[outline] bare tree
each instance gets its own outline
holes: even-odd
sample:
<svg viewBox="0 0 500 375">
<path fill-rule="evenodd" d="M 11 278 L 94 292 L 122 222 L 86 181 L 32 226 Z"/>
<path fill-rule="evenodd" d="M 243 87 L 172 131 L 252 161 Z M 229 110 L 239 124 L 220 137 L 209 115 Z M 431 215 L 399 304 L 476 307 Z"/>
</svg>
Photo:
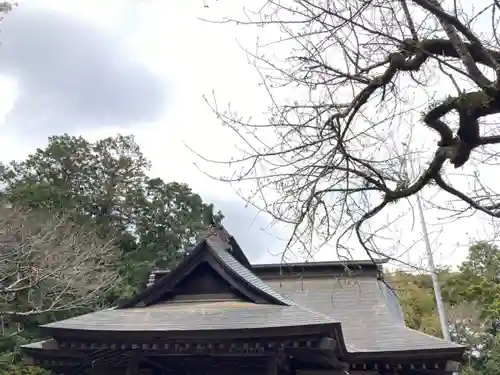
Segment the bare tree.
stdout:
<svg viewBox="0 0 500 375">
<path fill-rule="evenodd" d="M 1 206 L 0 211 L 0 316 L 18 317 L 58 311 L 66 311 L 74 309 L 94 307 L 101 294 L 114 286 L 118 278 L 115 268 L 118 252 L 111 242 L 98 239 L 94 233 L 76 224 L 64 215 L 44 212 L 29 212 Z"/>
<path fill-rule="evenodd" d="M 228 161 L 241 172 L 221 179 L 228 181 L 255 181 L 256 189 L 248 200 L 277 219 L 293 225 L 295 229 L 292 241 L 307 246 L 335 241 L 337 249 L 349 248 L 351 233 L 370 256 L 382 254 L 384 238 L 379 230 L 388 226 L 391 219 L 383 219 L 384 224 L 375 229 L 373 218 L 396 202 L 400 205 L 423 189 L 439 194 L 428 201 L 454 219 L 478 212 L 495 217 L 500 217 L 500 197 L 478 173 L 479 167 L 490 173 L 498 164 L 498 157 L 493 147 L 500 142 L 500 133 L 492 115 L 500 114 L 500 2 L 496 0 L 467 2 L 427 0 L 267 0 L 255 5 L 255 12 L 245 9 L 245 16 L 210 22 L 237 23 L 243 27 L 256 26 L 261 31 L 254 51 L 246 50 L 262 79 L 262 84 L 270 98 L 269 116 L 266 120 L 249 122 L 233 111 L 220 109 L 215 99 L 207 101 L 219 119 L 243 140 L 245 154 L 239 159 Z M 413 175 L 408 172 L 407 161 L 412 160 Z M 457 174 L 452 167 L 464 167 Z"/>
</svg>

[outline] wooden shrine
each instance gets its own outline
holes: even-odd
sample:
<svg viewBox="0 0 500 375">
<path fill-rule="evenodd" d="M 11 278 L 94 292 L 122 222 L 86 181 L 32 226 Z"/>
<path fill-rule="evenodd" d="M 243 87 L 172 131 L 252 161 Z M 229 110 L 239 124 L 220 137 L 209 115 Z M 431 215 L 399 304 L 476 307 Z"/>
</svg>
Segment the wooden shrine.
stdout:
<svg viewBox="0 0 500 375">
<path fill-rule="evenodd" d="M 255 375 L 301 374 L 306 375 L 358 375 L 387 374 L 444 375 L 459 371 L 464 347 L 406 328 L 397 298 L 381 279 L 381 262 L 325 262 L 279 265 L 251 265 L 233 237 L 223 229 L 213 226 L 206 237 L 199 241 L 191 253 L 174 270 L 153 272 L 146 290 L 120 306 L 45 325 L 41 327 L 50 339 L 27 345 L 23 349 L 32 363 L 52 370 L 55 374 L 76 375 Z"/>
</svg>

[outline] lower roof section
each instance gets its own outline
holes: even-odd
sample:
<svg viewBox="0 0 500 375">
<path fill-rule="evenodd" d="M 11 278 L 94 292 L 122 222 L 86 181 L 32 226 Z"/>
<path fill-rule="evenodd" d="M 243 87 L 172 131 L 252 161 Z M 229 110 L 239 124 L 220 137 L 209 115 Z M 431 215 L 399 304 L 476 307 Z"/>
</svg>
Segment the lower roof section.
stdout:
<svg viewBox="0 0 500 375">
<path fill-rule="evenodd" d="M 269 330 L 268 336 L 275 334 L 275 329 L 299 327 L 306 332 L 314 327 L 325 326 L 325 333 L 336 326 L 340 331 L 340 324 L 332 318 L 327 316 L 296 305 L 289 306 L 258 304 L 234 300 L 232 301 L 217 301 L 209 302 L 205 301 L 189 302 L 165 303 L 139 308 L 113 309 L 104 310 L 44 325 L 41 327 L 55 335 L 57 331 L 66 330 L 84 332 L 134 333 L 163 335 L 171 337 L 175 333 L 179 336 L 186 335 L 195 336 L 204 332 L 223 332 L 246 330 L 245 337 L 251 336 L 251 330 Z"/>
</svg>

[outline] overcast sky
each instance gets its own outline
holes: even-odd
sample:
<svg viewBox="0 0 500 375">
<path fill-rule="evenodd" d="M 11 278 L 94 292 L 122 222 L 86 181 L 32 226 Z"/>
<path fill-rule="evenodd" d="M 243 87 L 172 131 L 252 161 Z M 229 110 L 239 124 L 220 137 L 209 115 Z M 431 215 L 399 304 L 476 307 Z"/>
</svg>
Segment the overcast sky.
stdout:
<svg viewBox="0 0 500 375">
<path fill-rule="evenodd" d="M 285 244 L 286 234 L 275 228 L 270 228 L 268 219 L 254 209 L 245 207 L 245 203 L 225 184 L 217 183 L 205 176 L 193 165 L 195 157 L 185 144 L 212 157 L 226 156 L 231 143 L 202 99 L 202 94 L 209 94 L 213 88 L 228 99 L 247 86 L 246 94 L 250 93 L 256 81 L 248 78 L 245 55 L 235 47 L 233 38 L 228 37 L 227 31 L 196 20 L 195 15 L 203 15 L 204 7 L 202 1 L 168 3 L 163 1 L 120 0 L 63 2 L 57 1 L 23 1 L 1 23 L 0 74 L 0 114 L 2 118 L 2 136 L 0 140 L 0 160 L 7 161 L 22 157 L 45 144 L 48 136 L 66 132 L 96 139 L 121 132 L 134 134 L 143 151 L 153 162 L 152 174 L 166 179 L 185 181 L 206 200 L 214 202 L 226 215 L 225 224 L 247 251 L 252 261 L 267 262 L 278 259 L 270 254 L 278 254 Z"/>
<path fill-rule="evenodd" d="M 48 136 L 62 133 L 79 134 L 94 139 L 119 133 L 134 134 L 143 151 L 153 162 L 152 174 L 167 180 L 185 181 L 208 201 L 213 201 L 226 215 L 225 225 L 235 236 L 254 262 L 280 261 L 277 255 L 285 244 L 287 232 L 282 228 L 269 228 L 269 218 L 246 206 L 229 186 L 215 182 L 202 174 L 193 164 L 197 158 L 186 148 L 185 143 L 199 152 L 215 159 L 228 157 L 234 150 L 232 137 L 218 122 L 202 99 L 214 89 L 220 101 L 236 103 L 247 115 L 265 110 L 267 103 L 258 86 L 258 76 L 248 63 L 245 55 L 236 42 L 235 37 L 243 44 L 252 45 L 255 36 L 229 25 L 216 25 L 202 22 L 195 17 L 216 17 L 237 11 L 241 5 L 240 1 L 218 1 L 205 8 L 203 0 L 168 2 L 161 0 L 73 0 L 69 1 L 25 0 L 1 23 L 0 70 L 0 118 L 2 122 L 2 136 L 0 140 L 0 160 L 7 161 L 24 156 L 36 147 L 43 147 Z M 480 230 L 466 225 L 459 227 L 449 227 L 433 242 L 437 262 L 455 264 L 463 259 L 469 236 L 481 236 Z M 422 241 L 412 251 L 412 262 L 419 262 L 424 249 Z M 317 259 L 333 260 L 337 257 L 330 248 L 318 254 Z M 439 217 L 428 212 L 430 224 L 439 223 Z M 420 227 L 414 227 L 415 238 L 420 236 Z M 431 225 L 433 240 L 437 233 Z"/>
</svg>

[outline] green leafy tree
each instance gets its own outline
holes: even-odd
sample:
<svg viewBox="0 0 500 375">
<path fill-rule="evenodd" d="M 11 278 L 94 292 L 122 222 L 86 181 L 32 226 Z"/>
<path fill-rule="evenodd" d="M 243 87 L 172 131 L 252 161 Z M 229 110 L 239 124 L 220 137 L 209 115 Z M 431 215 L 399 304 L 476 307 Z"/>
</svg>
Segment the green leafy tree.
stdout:
<svg viewBox="0 0 500 375">
<path fill-rule="evenodd" d="M 4 168 L 3 181 L 6 185 L 5 194 L 13 202 L 34 208 L 43 208 L 50 207 L 78 214 L 95 222 L 105 231 L 112 229 L 124 230 L 134 221 L 135 209 L 142 191 L 146 172 L 151 165 L 140 151 L 132 136 L 120 136 L 106 138 L 93 143 L 81 137 L 63 136 L 49 137 L 49 145 L 44 149 L 39 149 L 21 162 L 12 162 Z"/>
<path fill-rule="evenodd" d="M 467 260 L 460 266 L 460 272 L 454 281 L 454 286 L 463 297 L 472 302 L 476 302 L 481 311 L 481 315 L 491 327 L 495 336 L 498 333 L 496 328 L 500 319 L 500 252 L 497 246 L 486 242 L 482 242 L 470 247 Z"/>
<path fill-rule="evenodd" d="M 500 375 L 500 335 L 497 335 L 494 339 L 492 343 L 491 349 L 487 360 L 484 367 L 483 374 L 486 375 Z"/>
<path fill-rule="evenodd" d="M 500 253 L 497 247 L 491 244 L 483 242 L 470 247 L 468 257 L 459 268 L 458 271 L 440 270 L 438 276 L 441 286 L 449 324 L 450 333 L 453 340 L 467 346 L 467 365 L 463 372 L 478 374 L 500 374 L 500 348 L 499 344 L 500 314 L 499 304 L 500 298 Z M 434 293 L 430 276 L 410 273 L 398 272 L 388 277 L 398 294 L 405 316 L 407 326 L 437 336 L 441 336 L 440 326 L 434 300 Z"/>
<path fill-rule="evenodd" d="M 484 371 L 487 362 L 492 366 L 491 358 L 499 350 L 494 341 L 498 339 L 500 324 L 500 253 L 497 247 L 487 242 L 480 242 L 470 247 L 468 256 L 465 262 L 459 267 L 459 271 L 447 280 L 444 287 L 448 294 L 453 296 L 451 303 L 452 311 L 461 305 L 467 307 L 468 312 L 462 315 L 457 325 L 462 333 L 458 338 L 460 342 L 467 344 L 470 348 L 470 364 L 476 371 Z"/>
<path fill-rule="evenodd" d="M 182 254 L 182 250 L 193 243 L 197 235 L 204 228 L 204 212 L 208 206 L 187 185 L 178 183 L 167 183 L 160 179 L 147 177 L 150 165 L 132 136 L 119 135 L 92 142 L 80 137 L 65 135 L 51 137 L 46 149 L 39 149 L 25 160 L 12 162 L 3 168 L 4 197 L 14 204 L 38 210 L 47 208 L 60 210 L 72 214 L 78 222 L 91 223 L 102 236 L 114 236 L 123 253 L 120 272 L 125 281 L 109 298 L 126 298 L 146 284 L 147 275 L 153 267 L 168 267 L 177 261 Z"/>
<path fill-rule="evenodd" d="M 406 326 L 435 336 L 442 337 L 442 332 L 436 306 L 433 288 L 432 280 L 429 274 L 420 274 L 403 272 L 399 271 L 389 276 L 389 281 L 393 286 L 399 298 L 405 318 Z M 448 269 L 440 269 L 438 272 L 438 278 L 442 284 L 453 274 Z M 446 299 L 447 295 L 443 293 Z"/>
</svg>

